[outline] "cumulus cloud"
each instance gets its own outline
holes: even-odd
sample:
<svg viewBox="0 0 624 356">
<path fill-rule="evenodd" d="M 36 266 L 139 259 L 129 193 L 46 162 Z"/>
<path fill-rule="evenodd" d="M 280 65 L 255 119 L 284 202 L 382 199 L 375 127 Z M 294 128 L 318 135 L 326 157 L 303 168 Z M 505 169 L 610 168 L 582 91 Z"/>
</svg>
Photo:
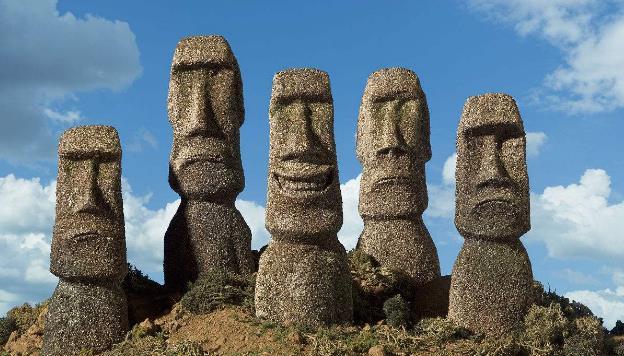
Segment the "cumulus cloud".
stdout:
<svg viewBox="0 0 624 356">
<path fill-rule="evenodd" d="M 54 222 L 56 180 L 44 185 L 39 178 L 25 179 L 16 177 L 11 174 L 0 178 L 0 315 L 4 314 L 10 307 L 26 302 L 36 303 L 50 296 L 58 279 L 49 272 L 49 258 L 52 229 Z M 124 210 L 128 261 L 155 280 L 162 282 L 163 241 L 164 234 L 180 203 L 179 199 L 155 209 L 149 207 L 152 194 L 140 196 L 134 192 L 130 183 L 122 176 L 122 191 Z M 235 204 L 244 217 L 252 232 L 252 247 L 257 249 L 268 243 L 269 235 L 264 226 L 265 208 L 254 202 L 238 199 Z"/>
<path fill-rule="evenodd" d="M 608 330 L 615 326 L 616 321 L 624 319 L 624 287 L 619 287 L 615 290 L 607 289 L 595 291 L 587 290 L 582 290 L 572 291 L 565 294 L 565 297 L 582 303 L 589 307 L 595 315 L 603 318 L 603 324 Z"/>
<path fill-rule="evenodd" d="M 338 233 L 338 237 L 340 241 L 345 247 L 347 251 L 355 247 L 364 225 L 358 211 L 359 197 L 359 193 L 361 174 L 354 178 L 340 185 L 343 204 L 343 225 L 341 229 Z"/>
<path fill-rule="evenodd" d="M 51 158 L 55 150 L 55 131 L 82 119 L 80 110 L 63 108 L 76 99 L 75 94 L 84 91 L 99 89 L 119 90 L 128 86 L 140 75 L 139 53 L 133 33 L 126 22 L 112 21 L 91 15 L 79 19 L 70 13 L 60 14 L 57 9 L 57 0 L 26 1 L 18 0 L 0 0 L 0 90 L 0 158 L 16 163 L 24 163 L 33 160 Z"/>
<path fill-rule="evenodd" d="M 542 194 L 533 194 L 531 201 L 532 229 L 528 237 L 544 242 L 550 256 L 562 258 L 576 257 L 581 258 L 591 258 L 601 261 L 605 259 L 617 260 L 624 258 L 624 246 L 621 242 L 621 231 L 624 231 L 624 201 L 609 203 L 609 199 L 611 192 L 609 175 L 602 169 L 587 169 L 578 182 L 565 186 L 554 186 L 545 188 Z"/>
<path fill-rule="evenodd" d="M 556 108 L 572 113 L 587 113 L 613 110 L 624 106 L 624 73 L 621 69 L 624 64 L 624 5 L 617 2 L 601 2 L 597 0 L 467 0 L 471 7 L 497 21 L 513 25 L 516 31 L 522 36 L 537 35 L 560 49 L 564 57 L 564 63 L 544 78 L 543 92 L 538 96 L 546 99 Z"/>
</svg>

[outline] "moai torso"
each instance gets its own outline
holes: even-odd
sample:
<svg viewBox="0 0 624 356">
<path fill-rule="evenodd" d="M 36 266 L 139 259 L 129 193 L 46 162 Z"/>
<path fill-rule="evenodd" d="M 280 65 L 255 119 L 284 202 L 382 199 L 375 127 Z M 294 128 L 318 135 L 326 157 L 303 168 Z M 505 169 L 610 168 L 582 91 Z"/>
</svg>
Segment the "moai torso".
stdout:
<svg viewBox="0 0 624 356">
<path fill-rule="evenodd" d="M 121 149 L 116 129 L 106 126 L 84 126 L 67 130 L 60 139 L 57 191 L 56 196 L 56 217 L 51 248 L 51 272 L 61 279 L 50 303 L 45 327 L 43 355 L 68 355 L 77 353 L 82 349 L 101 351 L 122 340 L 128 328 L 127 302 L 120 285 L 127 272 L 123 208 L 121 193 Z"/>
<path fill-rule="evenodd" d="M 466 241 L 455 263 L 451 281 L 449 317 L 458 323 L 475 331 L 490 334 L 502 334 L 518 328 L 532 302 L 532 286 L 533 280 L 530 262 L 526 251 L 519 238 L 530 229 L 529 200 L 529 188 L 525 154 L 526 142 L 523 124 L 516 104 L 511 96 L 504 94 L 486 94 L 469 98 L 464 107 L 458 130 L 457 143 L 456 190 L 456 204 L 455 225 Z"/>
<path fill-rule="evenodd" d="M 333 132 L 333 105 L 327 73 L 313 69 L 293 69 L 277 73 L 274 78 L 270 109 L 270 146 L 266 226 L 272 237 L 272 241 L 261 257 L 256 287 L 256 311 L 258 316 L 281 322 L 295 322 L 309 324 L 340 323 L 350 321 L 352 317 L 351 281 L 344 248 L 338 241 L 337 233 L 342 224 L 342 205 Z"/>
<path fill-rule="evenodd" d="M 245 185 L 240 153 L 239 131 L 244 119 L 241 76 L 237 62 L 226 40 L 219 36 L 198 36 L 182 39 L 176 49 L 172 64 L 168 104 L 169 119 L 173 129 L 173 145 L 171 153 L 169 181 L 172 188 L 181 196 L 182 202 L 165 235 L 164 273 L 166 286 L 173 290 L 184 290 L 188 282 L 195 280 L 201 273 L 212 270 L 219 270 L 230 273 L 245 274 L 253 272 L 250 229 L 233 203 Z"/>
<path fill-rule="evenodd" d="M 364 228 L 357 245 L 384 266 L 403 272 L 409 276 L 415 287 L 422 286 L 440 276 L 440 269 L 436 248 L 422 219 L 422 215 L 428 204 L 427 190 L 425 178 L 425 164 L 431 157 L 431 149 L 429 141 L 429 113 L 425 96 L 415 72 L 402 68 L 388 68 L 377 71 L 369 77 L 360 107 L 357 135 L 357 156 L 363 167 L 360 189 L 359 211 L 364 221 Z"/>
</svg>

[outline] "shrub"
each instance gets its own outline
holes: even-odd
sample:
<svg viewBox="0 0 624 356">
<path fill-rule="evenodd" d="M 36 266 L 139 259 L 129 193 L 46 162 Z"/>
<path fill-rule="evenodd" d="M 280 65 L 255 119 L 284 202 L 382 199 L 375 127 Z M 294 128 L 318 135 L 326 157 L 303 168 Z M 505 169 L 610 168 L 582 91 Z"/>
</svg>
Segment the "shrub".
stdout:
<svg viewBox="0 0 624 356">
<path fill-rule="evenodd" d="M 416 332 L 425 337 L 434 339 L 438 343 L 442 343 L 459 338 L 465 338 L 469 336 L 469 332 L 465 329 L 457 326 L 450 320 L 445 318 L 438 317 L 436 318 L 426 318 L 419 321 L 415 328 Z"/>
<path fill-rule="evenodd" d="M 400 272 L 385 267 L 381 267 L 373 257 L 358 249 L 349 251 L 348 255 L 351 272 L 353 279 L 353 297 L 354 321 L 359 324 L 368 323 L 374 323 L 384 318 L 385 314 L 383 307 L 385 301 L 390 298 L 399 294 L 406 300 L 412 300 L 414 296 L 414 288 L 407 277 Z"/>
<path fill-rule="evenodd" d="M 563 349 L 566 356 L 582 356 L 597 355 L 601 353 L 604 340 L 604 334 L 601 321 L 595 317 L 587 316 L 585 317 L 577 318 L 574 322 L 570 336 L 565 339 L 564 347 Z"/>
<path fill-rule="evenodd" d="M 226 305 L 243 305 L 252 309 L 253 305 L 254 285 L 253 281 L 242 276 L 215 271 L 207 273 L 199 277 L 197 281 L 189 286 L 189 290 L 182 298 L 180 303 L 185 310 L 195 314 L 201 314 L 211 312 Z"/>
<path fill-rule="evenodd" d="M 524 345 L 531 350 L 532 354 L 541 355 L 548 355 L 552 354 L 563 345 L 564 339 L 568 334 L 569 323 L 563 313 L 559 304 L 554 303 L 547 307 L 533 305 L 525 318 L 523 340 Z"/>
<path fill-rule="evenodd" d="M 7 317 L 2 317 L 4 318 L 0 318 L 0 347 L 4 345 L 8 340 L 12 332 L 18 329 L 15 320 L 11 318 Z"/>
<path fill-rule="evenodd" d="M 383 305 L 383 309 L 385 316 L 387 324 L 394 327 L 403 327 L 407 326 L 410 319 L 410 311 L 408 305 L 400 294 L 398 294 L 393 297 L 386 300 Z"/>
<path fill-rule="evenodd" d="M 618 320 L 617 320 L 615 325 L 614 328 L 611 329 L 610 334 L 613 335 L 624 335 L 624 324 L 622 321 Z"/>
<path fill-rule="evenodd" d="M 18 333 L 21 335 L 37 321 L 37 319 L 45 306 L 47 305 L 47 300 L 41 303 L 34 306 L 34 307 L 26 303 L 21 306 L 15 307 L 11 309 L 7 312 L 7 317 L 13 320 L 17 328 Z"/>
</svg>

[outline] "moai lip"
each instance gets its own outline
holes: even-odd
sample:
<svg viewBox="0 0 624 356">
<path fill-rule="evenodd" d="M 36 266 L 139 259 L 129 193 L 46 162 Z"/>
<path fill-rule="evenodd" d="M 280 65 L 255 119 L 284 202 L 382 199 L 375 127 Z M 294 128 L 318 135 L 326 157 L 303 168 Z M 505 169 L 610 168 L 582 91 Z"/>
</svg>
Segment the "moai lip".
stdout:
<svg viewBox="0 0 624 356">
<path fill-rule="evenodd" d="M 176 47 L 171 69 L 168 102 L 169 120 L 173 129 L 173 144 L 170 160 L 170 174 L 169 179 L 171 187 L 182 196 L 192 199 L 205 200 L 226 200 L 235 198 L 244 188 L 244 178 L 240 154 L 240 138 L 239 131 L 244 119 L 244 111 L 241 74 L 235 57 L 227 41 L 222 36 L 196 36 L 182 39 Z"/>
<path fill-rule="evenodd" d="M 425 96 L 416 73 L 404 68 L 387 68 L 376 71 L 369 76 L 360 106 L 356 142 L 357 156 L 363 168 L 360 189 L 359 211 L 364 221 L 364 229 L 358 241 L 358 248 L 372 256 L 383 266 L 401 271 L 408 275 L 416 287 L 421 286 L 440 276 L 440 269 L 436 248 L 421 218 L 428 202 L 425 174 L 425 164 L 431 157 L 431 149 L 429 141 L 429 113 Z"/>
<path fill-rule="evenodd" d="M 431 157 L 431 149 L 429 141 L 429 113 L 426 99 L 418 78 L 413 71 L 403 68 L 387 68 L 375 72 L 369 77 L 362 99 L 359 112 L 356 145 L 357 156 L 363 167 L 363 175 L 361 180 L 359 209 L 362 216 L 375 218 L 400 217 L 420 215 L 426 209 L 428 200 L 425 179 L 424 165 Z"/>
<path fill-rule="evenodd" d="M 517 105 L 511 96 L 504 94 L 486 94 L 469 98 L 464 106 L 457 134 L 456 201 L 455 225 L 464 237 L 474 237 L 494 239 L 512 239 L 517 238 L 530 230 L 529 184 L 526 163 L 526 141 L 524 128 Z"/>
<path fill-rule="evenodd" d="M 533 292 L 532 287 L 533 279 L 530 261 L 525 249 L 519 239 L 530 227 L 528 175 L 526 165 L 526 139 L 522 121 L 517 105 L 511 96 L 504 94 L 485 94 L 469 98 L 466 103 L 459 124 L 457 136 L 456 201 L 455 225 L 465 240 L 453 269 L 449 300 L 449 318 L 474 331 L 491 335 L 501 335 L 519 328 L 532 302 Z"/>
<path fill-rule="evenodd" d="M 170 289 L 182 291 L 203 272 L 218 270 L 229 273 L 247 274 L 252 272 L 253 262 L 251 251 L 251 231 L 233 203 L 244 187 L 244 178 L 240 153 L 240 128 L 244 120 L 242 81 L 238 63 L 227 41 L 222 36 L 195 36 L 182 39 L 177 45 L 172 62 L 168 102 L 168 113 L 173 132 L 173 144 L 170 159 L 169 184 L 183 199 L 165 235 L 164 242 L 164 266 L 165 284 Z"/>
<path fill-rule="evenodd" d="M 107 126 L 82 126 L 67 130 L 60 139 L 57 189 L 56 194 L 56 217 L 51 248 L 51 272 L 61 278 L 80 280 L 122 280 L 127 272 L 124 222 L 121 192 L 121 148 L 117 132 L 114 128 Z"/>
<path fill-rule="evenodd" d="M 316 69 L 305 68 L 288 70 L 277 73 L 274 78 L 269 112 L 270 130 L 270 143 L 267 212 L 266 226 L 274 238 L 285 238 L 289 236 L 304 236 L 336 234 L 342 224 L 342 203 L 338 175 L 333 125 L 333 102 L 327 73 Z"/>
</svg>

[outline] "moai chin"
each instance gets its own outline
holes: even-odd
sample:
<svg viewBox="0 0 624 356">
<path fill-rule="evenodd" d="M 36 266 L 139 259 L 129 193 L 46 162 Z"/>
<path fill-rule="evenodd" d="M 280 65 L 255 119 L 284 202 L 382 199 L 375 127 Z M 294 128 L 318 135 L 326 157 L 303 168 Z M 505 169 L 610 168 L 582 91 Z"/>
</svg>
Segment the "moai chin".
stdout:
<svg viewBox="0 0 624 356">
<path fill-rule="evenodd" d="M 497 335 L 509 332 L 519 327 L 532 302 L 532 287 L 533 281 L 531 265 L 526 251 L 519 238 L 530 229 L 529 192 L 528 176 L 526 164 L 526 139 L 522 121 L 517 105 L 511 96 L 504 94 L 485 94 L 469 98 L 464 106 L 457 134 L 456 199 L 455 225 L 465 241 L 453 269 L 449 305 L 449 318 L 466 327 L 478 332 Z"/>
<path fill-rule="evenodd" d="M 312 325 L 351 322 L 352 318 L 351 279 L 344 248 L 337 239 L 337 233 L 342 224 L 342 207 L 333 130 L 333 104 L 327 72 L 314 69 L 290 69 L 276 74 L 273 81 L 273 89 L 270 106 L 270 146 L 266 227 L 272 235 L 272 241 L 261 256 L 256 285 L 255 303 L 257 316 L 280 322 L 292 322 Z"/>
<path fill-rule="evenodd" d="M 425 164 L 431 157 L 429 114 L 426 98 L 417 76 L 413 71 L 403 68 L 385 68 L 372 73 L 368 79 L 361 102 L 358 123 L 356 145 L 357 156 L 363 168 L 360 189 L 359 210 L 364 222 L 364 228 L 358 242 L 358 247 L 373 257 L 382 265 L 405 273 L 417 289 L 440 277 L 440 267 L 436 248 L 422 219 L 422 215 L 428 204 L 428 197 L 425 176 Z M 437 313 L 433 305 L 418 305 L 414 308 L 423 314 L 445 314 L 445 310 Z M 430 298 L 421 298 L 423 302 Z"/>
<path fill-rule="evenodd" d="M 240 154 L 240 128 L 244 120 L 244 112 L 241 76 L 237 61 L 227 41 L 222 36 L 196 36 L 182 39 L 176 47 L 171 69 L 168 103 L 169 120 L 173 129 L 173 143 L 170 160 L 169 182 L 173 190 L 180 194 L 182 202 L 165 235 L 164 272 L 166 286 L 173 290 L 183 291 L 189 282 L 195 280 L 199 274 L 212 270 L 241 274 L 251 273 L 253 269 L 251 250 L 251 233 L 241 214 L 234 206 L 235 199 L 245 186 Z"/>
<path fill-rule="evenodd" d="M 124 220 L 121 192 L 121 149 L 117 131 L 110 126 L 82 126 L 67 130 L 60 139 L 58 173 L 56 197 L 56 217 L 51 248 L 51 272 L 61 279 L 50 302 L 45 324 L 43 355 L 63 355 L 76 354 L 83 349 L 105 350 L 113 344 L 122 340 L 128 329 L 127 301 L 120 285 L 127 272 Z"/>
</svg>

